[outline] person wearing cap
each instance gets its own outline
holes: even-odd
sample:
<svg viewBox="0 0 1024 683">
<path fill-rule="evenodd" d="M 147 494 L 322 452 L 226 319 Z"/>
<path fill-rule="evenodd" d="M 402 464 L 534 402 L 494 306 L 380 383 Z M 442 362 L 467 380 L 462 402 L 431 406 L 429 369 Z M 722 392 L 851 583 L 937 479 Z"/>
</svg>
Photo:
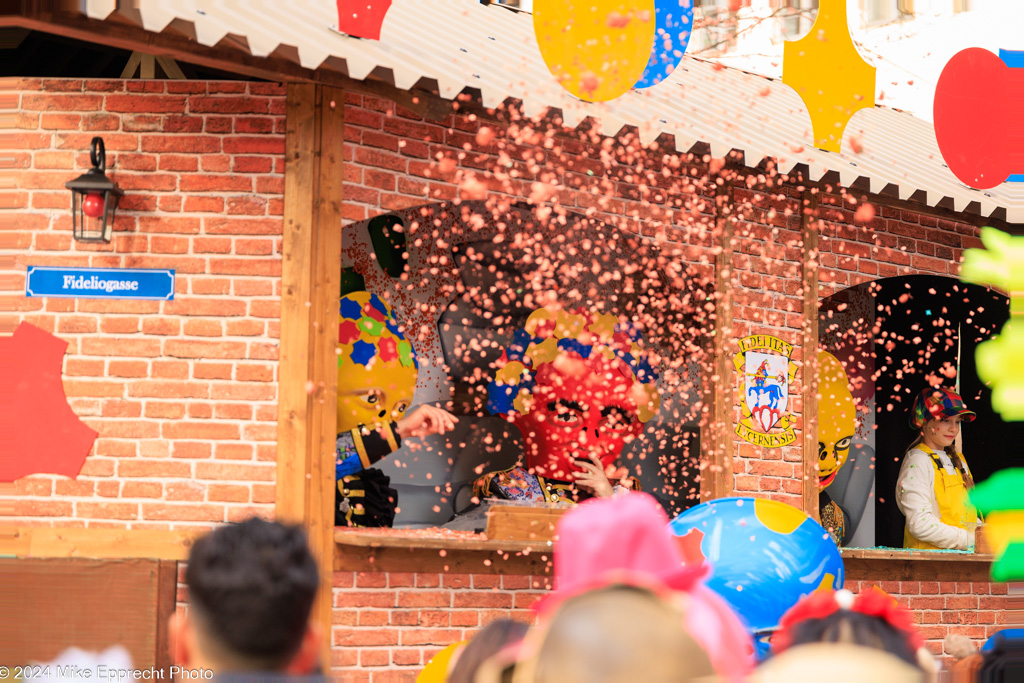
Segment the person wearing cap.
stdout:
<svg viewBox="0 0 1024 683">
<path fill-rule="evenodd" d="M 911 415 L 911 425 L 920 432 L 904 457 L 897 483 L 896 496 L 898 507 L 905 516 L 904 548 L 968 550 L 974 546 L 978 511 L 969 503 L 968 492 L 975 485 L 970 470 L 962 454 L 955 451 L 954 444 L 962 422 L 975 420 L 976 414 L 966 408 L 961 397 L 951 390 L 943 388 L 927 388 L 915 400 Z"/>
</svg>

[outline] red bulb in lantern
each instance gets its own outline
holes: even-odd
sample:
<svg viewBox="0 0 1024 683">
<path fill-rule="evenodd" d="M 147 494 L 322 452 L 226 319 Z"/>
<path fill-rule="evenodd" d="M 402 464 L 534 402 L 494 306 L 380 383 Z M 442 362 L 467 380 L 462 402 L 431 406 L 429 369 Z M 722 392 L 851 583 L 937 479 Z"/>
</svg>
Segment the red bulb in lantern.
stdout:
<svg viewBox="0 0 1024 683">
<path fill-rule="evenodd" d="M 82 210 L 85 216 L 96 219 L 100 218 L 103 214 L 104 210 L 104 199 L 102 194 L 97 192 L 93 192 L 87 194 L 82 203 Z"/>
</svg>

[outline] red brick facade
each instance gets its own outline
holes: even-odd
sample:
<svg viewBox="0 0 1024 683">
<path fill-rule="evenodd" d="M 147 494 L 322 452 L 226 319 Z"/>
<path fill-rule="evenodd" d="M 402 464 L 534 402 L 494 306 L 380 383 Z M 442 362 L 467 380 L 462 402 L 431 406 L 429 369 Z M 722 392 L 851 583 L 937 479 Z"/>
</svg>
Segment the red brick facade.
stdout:
<svg viewBox="0 0 1024 683">
<path fill-rule="evenodd" d="M 543 594 L 542 589 L 549 583 L 543 577 L 422 573 L 372 573 L 336 572 L 334 576 L 334 624 L 332 666 L 345 669 L 387 667 L 422 667 L 442 647 L 470 637 L 476 629 L 495 619 L 510 618 L 531 621 L 530 605 Z"/>
<path fill-rule="evenodd" d="M 21 81 L 4 94 L 20 128 L 13 138 L 16 190 L 5 192 L 5 207 L 15 210 L 17 218 L 0 236 L 0 269 L 4 273 L 0 305 L 7 334 L 22 320 L 42 328 L 69 342 L 64 366 L 65 390 L 75 412 L 100 434 L 79 478 L 32 476 L 15 483 L 14 522 L 40 525 L 177 529 L 273 514 L 283 194 L 283 87 L 275 84 L 137 81 Z M 25 298 L 24 281 L 26 265 L 175 268 L 176 297 L 172 302 Z M 63 184 L 88 167 L 88 144 L 95 134 L 104 137 L 109 176 L 125 190 L 111 245 L 75 243 L 72 239 L 69 195 Z"/>
<path fill-rule="evenodd" d="M 63 371 L 69 403 L 101 435 L 77 480 L 44 475 L 29 477 L 0 492 L 0 502 L 13 503 L 13 524 L 178 529 L 273 514 L 274 495 L 284 158 L 284 86 L 260 83 L 171 81 L 22 81 L 0 94 L 18 122 L 12 141 L 16 188 L 1 193 L 16 219 L 0 233 L 0 323 L 5 334 L 25 320 L 70 342 Z M 621 158 L 609 169 L 601 159 L 602 139 L 520 134 L 502 150 L 507 127 L 488 122 L 494 140 L 477 135 L 481 122 L 460 114 L 434 124 L 385 100 L 350 93 L 346 104 L 344 218 L 351 220 L 459 196 L 459 174 L 476 173 L 494 194 L 524 200 L 554 182 L 561 205 L 627 229 L 678 241 L 687 234 L 678 225 L 708 221 L 714 206 L 705 188 L 680 191 L 679 174 L 705 176 L 709 165 L 699 158 L 673 161 L 669 146 L 643 152 L 643 171 Z M 517 576 L 336 572 L 332 668 L 352 672 L 352 680 L 410 680 L 434 652 L 498 616 L 529 618 L 528 607 L 540 592 L 543 580 Z M 877 202 L 877 215 L 858 225 L 851 197 L 823 195 L 820 272 L 822 296 L 875 278 L 915 273 L 956 274 L 963 248 L 979 245 L 976 227 L 940 210 L 918 210 L 908 203 Z M 740 181 L 733 194 L 740 213 L 735 249 L 735 336 L 763 332 L 800 340 L 800 206 L 795 188 L 761 190 Z M 914 610 L 934 650 L 949 631 L 984 640 L 1006 620 L 1006 585 L 984 583 L 891 582 L 879 575 L 877 581 Z M 32 265 L 175 268 L 178 288 L 173 303 L 25 298 L 25 266 Z M 94 134 L 106 140 L 109 174 L 126 192 L 111 245 L 73 243 L 66 181 L 86 168 L 88 142 Z M 764 449 L 739 442 L 735 484 L 737 491 L 800 503 L 800 448 Z M 713 276 L 712 244 L 709 232 L 692 236 L 688 253 L 702 275 Z M 438 154 L 457 163 L 439 166 Z"/>
</svg>

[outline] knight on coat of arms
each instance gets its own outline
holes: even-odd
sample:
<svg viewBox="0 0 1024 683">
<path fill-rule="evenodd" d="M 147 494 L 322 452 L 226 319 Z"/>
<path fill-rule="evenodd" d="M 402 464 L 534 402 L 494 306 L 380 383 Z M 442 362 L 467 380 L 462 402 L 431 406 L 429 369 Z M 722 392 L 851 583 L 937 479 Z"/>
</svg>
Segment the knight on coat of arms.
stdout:
<svg viewBox="0 0 1024 683">
<path fill-rule="evenodd" d="M 796 441 L 791 422 L 791 416 L 787 413 L 790 382 L 795 374 L 795 365 L 790 358 L 793 349 L 792 345 L 769 335 L 755 335 L 739 341 L 741 351 L 736 357 L 735 363 L 742 376 L 742 409 L 743 417 L 736 429 L 737 434 L 746 441 L 762 446 L 775 447 L 787 445 Z"/>
</svg>

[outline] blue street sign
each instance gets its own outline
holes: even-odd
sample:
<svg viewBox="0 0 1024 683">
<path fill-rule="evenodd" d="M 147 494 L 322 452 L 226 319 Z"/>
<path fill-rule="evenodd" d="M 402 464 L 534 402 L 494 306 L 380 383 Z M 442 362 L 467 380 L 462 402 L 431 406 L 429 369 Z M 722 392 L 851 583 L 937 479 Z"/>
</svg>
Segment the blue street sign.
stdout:
<svg viewBox="0 0 1024 683">
<path fill-rule="evenodd" d="M 175 271 L 171 269 L 62 268 L 30 265 L 27 269 L 26 297 L 42 297 L 174 300 Z"/>
</svg>

